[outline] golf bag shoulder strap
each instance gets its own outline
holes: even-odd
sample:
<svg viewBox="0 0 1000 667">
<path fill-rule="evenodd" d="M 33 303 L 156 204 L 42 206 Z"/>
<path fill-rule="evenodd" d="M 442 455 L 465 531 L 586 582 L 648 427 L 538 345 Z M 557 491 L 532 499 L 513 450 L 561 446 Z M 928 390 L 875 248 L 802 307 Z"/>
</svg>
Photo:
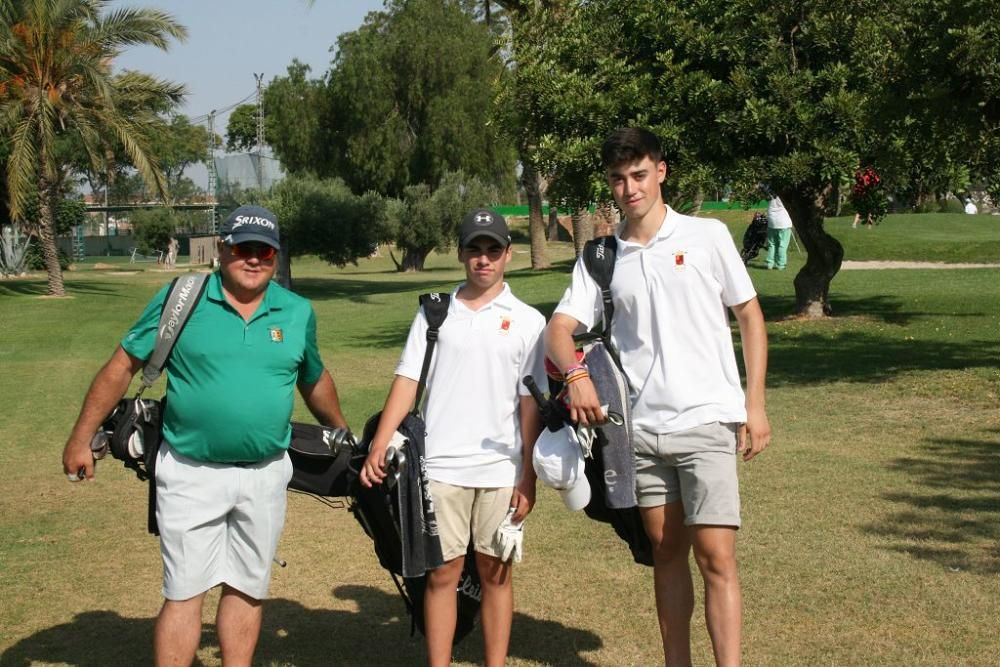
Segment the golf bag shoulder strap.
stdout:
<svg viewBox="0 0 1000 667">
<path fill-rule="evenodd" d="M 450 305 L 451 295 L 446 293 L 426 293 L 420 295 L 419 301 L 429 325 L 428 336 L 429 341 L 432 330 L 436 341 L 437 332 L 443 324 L 448 314 L 448 309 Z"/>
<path fill-rule="evenodd" d="M 207 274 L 197 273 L 175 278 L 172 282 L 161 313 L 155 345 L 152 353 L 143 367 L 140 392 L 153 384 L 160 375 L 184 327 L 202 295 L 207 284 Z"/>
<path fill-rule="evenodd" d="M 414 409 L 419 409 L 429 370 L 434 348 L 438 339 L 439 331 L 447 316 L 451 298 L 451 294 L 443 293 L 426 293 L 419 296 L 419 301 L 429 326 L 426 335 L 427 343 L 415 400 Z"/>
<path fill-rule="evenodd" d="M 607 235 L 586 242 L 583 251 L 583 257 L 584 265 L 588 273 L 600 289 L 603 307 L 603 330 L 602 335 L 606 340 L 610 340 L 610 328 L 614 310 L 610 289 L 616 258 L 617 241 L 614 235 Z"/>
</svg>

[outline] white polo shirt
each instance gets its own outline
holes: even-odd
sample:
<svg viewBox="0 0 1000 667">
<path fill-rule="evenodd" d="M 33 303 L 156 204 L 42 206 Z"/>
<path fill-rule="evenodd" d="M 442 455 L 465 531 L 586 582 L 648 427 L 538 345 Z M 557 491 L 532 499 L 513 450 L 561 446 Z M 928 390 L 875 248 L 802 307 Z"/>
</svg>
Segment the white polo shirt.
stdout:
<svg viewBox="0 0 1000 667">
<path fill-rule="evenodd" d="M 617 255 L 611 290 L 615 309 L 611 334 L 633 388 L 633 427 L 653 433 L 674 433 L 715 421 L 746 422 L 745 398 L 735 357 L 727 307 L 744 303 L 757 295 L 726 226 L 721 221 L 682 215 L 668 208 L 665 218 L 655 237 L 645 246 L 621 240 L 622 226 L 617 231 Z M 589 329 L 603 318 L 599 289 L 579 259 L 573 271 L 571 283 L 555 311 L 570 316 Z"/>
<path fill-rule="evenodd" d="M 768 227 L 772 229 L 788 229 L 793 227 L 793 223 L 780 198 L 776 197 L 768 201 L 767 217 L 768 223 Z"/>
<path fill-rule="evenodd" d="M 522 453 L 519 416 L 519 397 L 530 394 L 521 381 L 525 375 L 532 375 L 543 392 L 547 391 L 542 337 L 546 321 L 541 313 L 516 298 L 505 283 L 501 294 L 477 311 L 472 311 L 457 299 L 457 290 L 453 293 L 447 317 L 440 331 L 428 376 L 424 414 L 427 426 L 426 447 L 426 468 L 429 479 L 465 487 L 492 488 L 515 486 L 519 478 Z M 427 320 L 421 308 L 413 322 L 395 374 L 418 381 L 426 347 Z"/>
</svg>

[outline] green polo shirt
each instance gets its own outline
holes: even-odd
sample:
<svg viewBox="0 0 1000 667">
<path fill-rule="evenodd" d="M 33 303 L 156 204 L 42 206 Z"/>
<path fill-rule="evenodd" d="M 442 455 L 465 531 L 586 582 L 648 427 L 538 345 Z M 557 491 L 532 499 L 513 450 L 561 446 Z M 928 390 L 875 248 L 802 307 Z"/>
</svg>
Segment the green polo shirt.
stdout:
<svg viewBox="0 0 1000 667">
<path fill-rule="evenodd" d="M 166 408 L 163 421 L 164 439 L 180 454 L 198 460 L 216 462 L 249 462 L 271 457 L 286 449 L 290 440 L 290 423 L 297 381 L 310 385 L 318 381 L 324 368 L 317 349 L 315 315 L 309 302 L 271 281 L 262 302 L 248 323 L 223 297 L 220 272 L 210 276 L 204 293 L 183 330 L 167 364 Z M 170 285 L 166 286 L 155 296 L 120 344 L 127 353 L 140 359 L 147 359 L 153 350 L 160 316 Z"/>
</svg>

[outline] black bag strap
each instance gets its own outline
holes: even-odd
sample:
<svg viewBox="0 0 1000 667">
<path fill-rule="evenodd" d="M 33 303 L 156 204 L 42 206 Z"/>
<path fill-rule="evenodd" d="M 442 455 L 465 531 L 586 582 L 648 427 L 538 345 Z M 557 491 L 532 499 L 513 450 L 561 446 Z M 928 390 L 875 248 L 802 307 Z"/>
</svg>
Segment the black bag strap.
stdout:
<svg viewBox="0 0 1000 667">
<path fill-rule="evenodd" d="M 593 239 L 585 243 L 583 254 L 584 265 L 588 273 L 600 289 L 603 308 L 603 322 L 601 331 L 596 336 L 600 338 L 616 366 L 621 370 L 631 391 L 632 386 L 621 362 L 617 348 L 613 345 L 611 337 L 611 324 L 614 313 L 614 307 L 610 287 L 612 281 L 616 259 L 617 241 L 613 234 Z M 577 343 L 583 343 L 594 339 L 595 334 L 590 332 L 573 336 Z"/>
<path fill-rule="evenodd" d="M 606 341 L 610 341 L 610 330 L 614 309 L 610 288 L 615 264 L 617 243 L 614 235 L 607 235 L 586 242 L 583 251 L 584 265 L 588 273 L 600 288 L 603 307 L 603 330 L 601 334 Z"/>
<path fill-rule="evenodd" d="M 208 281 L 206 274 L 196 273 L 174 278 L 161 312 L 155 345 L 152 353 L 143 367 L 141 385 L 136 396 L 138 398 L 146 388 L 152 385 L 160 375 L 190 316 L 199 301 Z"/>
<path fill-rule="evenodd" d="M 444 293 L 426 293 L 419 296 L 419 302 L 424 311 L 428 324 L 426 339 L 427 343 L 415 400 L 414 409 L 419 410 L 423 392 L 424 392 L 435 345 L 437 341 L 440 328 L 443 324 L 447 316 L 450 303 L 450 294 Z"/>
</svg>

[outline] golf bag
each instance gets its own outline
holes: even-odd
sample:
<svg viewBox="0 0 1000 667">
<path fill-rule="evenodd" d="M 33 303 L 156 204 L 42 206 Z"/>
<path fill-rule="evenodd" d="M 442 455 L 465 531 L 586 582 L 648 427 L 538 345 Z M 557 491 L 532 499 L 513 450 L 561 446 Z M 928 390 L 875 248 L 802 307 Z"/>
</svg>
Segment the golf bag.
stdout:
<svg viewBox="0 0 1000 667">
<path fill-rule="evenodd" d="M 344 496 L 350 499 L 349 510 L 372 541 L 379 564 L 389 572 L 411 617 L 411 634 L 416 631 L 425 632 L 423 602 L 426 585 L 426 571 L 443 563 L 432 508 L 423 503 L 416 507 L 411 494 L 401 494 L 401 487 L 412 489 L 423 480 L 423 442 L 426 429 L 419 407 L 439 329 L 446 317 L 450 298 L 448 294 L 424 294 L 419 298 L 428 322 L 427 345 L 414 408 L 398 427 L 400 446 L 390 452 L 387 477 L 382 484 L 367 488 L 359 483 L 359 474 L 369 450 L 382 413 L 375 413 L 366 423 L 360 444 L 349 438 L 338 438 L 336 430 L 293 423 L 293 440 L 289 450 L 293 466 L 293 477 L 288 488 L 320 496 Z M 475 626 L 481 600 L 481 588 L 473 550 L 470 545 L 457 591 L 458 611 L 454 642 L 459 643 Z M 424 487 L 422 495 L 423 499 L 430 498 Z"/>
<path fill-rule="evenodd" d="M 591 431 L 591 455 L 585 458 L 585 471 L 592 488 L 592 500 L 583 510 L 589 518 L 611 524 L 617 535 L 628 544 L 634 562 L 652 566 L 652 548 L 641 521 L 635 493 L 635 469 L 632 439 L 631 408 L 631 388 L 616 350 L 612 344 L 610 331 L 614 308 L 610 289 L 616 257 L 616 240 L 614 236 L 605 236 L 586 242 L 583 253 L 585 268 L 601 290 L 603 315 L 601 328 L 575 337 L 577 343 L 584 353 L 584 361 L 602 404 L 607 406 L 609 422 Z"/>
<path fill-rule="evenodd" d="M 207 276 L 203 274 L 189 274 L 173 279 L 162 309 L 154 349 L 143 368 L 140 387 L 134 397 L 120 400 L 92 439 L 91 446 L 95 459 L 101 459 L 108 451 L 128 468 L 134 471 L 139 479 L 148 482 L 147 529 L 150 534 L 157 535 L 155 470 L 158 452 L 161 442 L 162 417 L 166 400 L 143 399 L 142 394 L 161 374 L 191 314 L 197 305 L 207 284 Z"/>
<path fill-rule="evenodd" d="M 751 260 L 757 257 L 761 249 L 765 247 L 767 243 L 767 216 L 762 213 L 755 213 L 750 224 L 744 233 L 742 241 L 743 247 L 740 254 L 744 264 L 748 265 Z"/>
<path fill-rule="evenodd" d="M 390 458 L 387 477 L 382 484 L 367 488 L 357 484 L 351 511 L 364 530 L 372 539 L 379 562 L 390 574 L 411 617 L 411 635 L 416 631 L 425 634 L 424 611 L 424 596 L 426 588 L 426 574 L 415 576 L 404 576 L 404 543 L 402 526 L 408 510 L 400 495 L 400 479 L 410 474 L 418 462 L 413 444 L 423 440 L 424 421 L 415 411 L 408 414 L 398 429 L 407 444 Z M 481 604 L 481 586 L 473 549 L 471 544 L 466 553 L 457 591 L 457 617 L 453 642 L 457 644 L 474 629 Z M 361 443 L 351 468 L 358 471 L 366 458 L 381 412 L 368 419 Z M 438 564 L 442 562 L 439 542 L 437 552 Z"/>
<path fill-rule="evenodd" d="M 345 497 L 351 494 L 351 482 L 349 467 L 357 446 L 352 434 L 346 429 L 338 429 L 296 422 L 291 422 L 292 435 L 288 451 L 293 467 L 293 474 L 288 486 L 289 489 L 325 497 Z"/>
</svg>

